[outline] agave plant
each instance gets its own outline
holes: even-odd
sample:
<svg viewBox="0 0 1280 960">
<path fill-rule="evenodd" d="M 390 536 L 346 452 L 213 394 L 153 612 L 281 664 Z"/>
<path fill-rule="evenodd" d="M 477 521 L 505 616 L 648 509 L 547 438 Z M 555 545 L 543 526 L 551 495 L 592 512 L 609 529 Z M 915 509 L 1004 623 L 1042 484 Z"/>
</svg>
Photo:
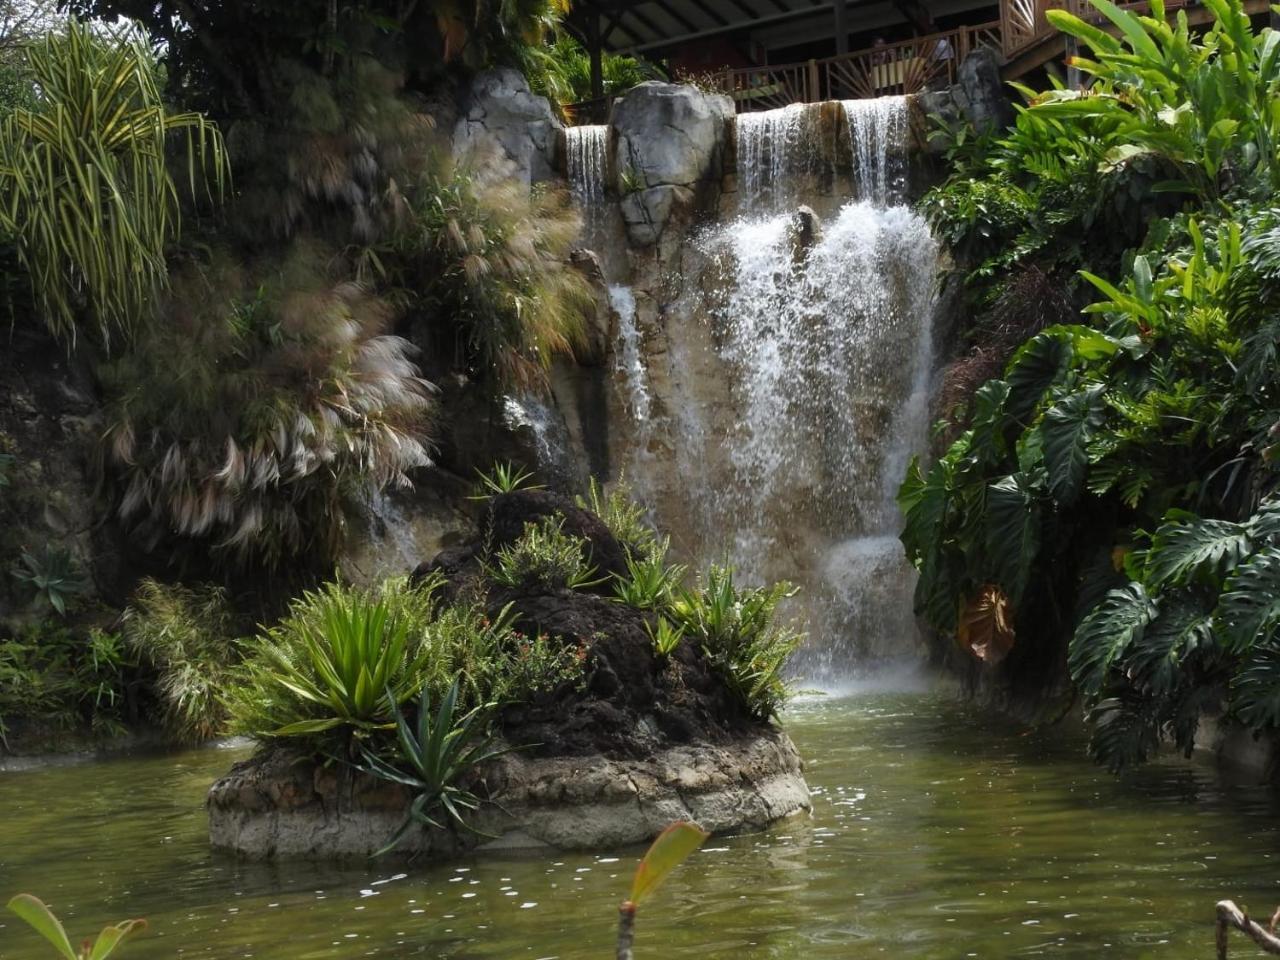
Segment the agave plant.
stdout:
<svg viewBox="0 0 1280 960">
<path fill-rule="evenodd" d="M 334 730 L 365 731 L 393 726 L 394 708 L 416 694 L 430 654 L 429 648 L 409 636 L 413 618 L 393 610 L 390 601 L 371 592 L 348 590 L 332 583 L 317 593 L 308 593 L 295 604 L 291 616 L 261 639 L 255 651 L 254 684 L 277 688 L 293 700 L 292 710 L 303 716 L 272 729 L 246 731 L 271 737 L 312 736 Z"/>
<path fill-rule="evenodd" d="M 126 938 L 145 929 L 148 923 L 141 919 L 133 919 L 110 925 L 103 929 L 94 941 L 85 940 L 79 952 L 73 948 L 64 927 L 48 906 L 37 898 L 28 894 L 20 894 L 9 900 L 8 908 L 52 945 L 62 960 L 107 960 L 117 949 Z"/>
<path fill-rule="evenodd" d="M 441 829 L 445 825 L 438 817 L 442 810 L 449 821 L 464 829 L 472 829 L 465 819 L 465 813 L 479 809 L 481 801 L 474 793 L 460 786 L 461 779 L 484 763 L 510 752 L 513 748 L 495 748 L 486 728 L 495 704 L 487 703 L 476 706 L 464 714 L 458 714 L 459 685 L 456 678 L 450 685 L 433 716 L 429 687 L 423 687 L 419 703 L 416 730 L 404 719 L 393 691 L 387 690 L 385 704 L 395 715 L 401 766 L 388 762 L 366 746 L 360 746 L 364 763 L 358 768 L 379 778 L 408 787 L 416 793 L 405 820 L 388 842 L 375 856 L 380 856 L 395 848 L 415 826 Z"/>
<path fill-rule="evenodd" d="M 536 521 L 527 523 L 520 538 L 499 550 L 492 564 L 485 567 L 489 577 L 496 583 L 514 589 L 535 588 L 544 590 L 585 588 L 601 582 L 595 575 L 595 568 L 585 560 L 587 545 L 584 539 L 563 532 L 564 516 L 550 513 Z"/>
<path fill-rule="evenodd" d="M 183 134 L 187 186 L 192 194 L 204 193 L 207 176 L 220 193 L 228 172 L 219 130 L 199 113 L 169 113 L 156 83 L 157 64 L 144 36 L 132 27 L 106 28 L 73 20 L 26 49 L 38 95 L 33 107 L 13 110 L 0 125 L 0 227 L 15 238 L 19 257 L 30 276 L 33 295 L 51 331 L 72 343 L 81 318 L 87 319 L 106 343 L 113 333 L 129 334 L 145 317 L 153 296 L 167 284 L 166 246 L 179 231 L 179 194 L 167 161 L 171 133 Z"/>
<path fill-rule="evenodd" d="M 653 643 L 655 652 L 661 657 L 665 659 L 673 655 L 680 642 L 684 637 L 686 629 L 684 625 L 676 626 L 665 617 L 659 617 L 655 626 L 647 623 L 646 628 Z"/>
<path fill-rule="evenodd" d="M 21 554 L 20 563 L 11 569 L 12 576 L 27 583 L 34 589 L 36 601 L 46 603 L 61 615 L 66 615 L 68 604 L 73 598 L 86 592 L 89 587 L 74 558 L 67 549 L 47 542 L 39 552 L 33 553 L 24 549 Z"/>
</svg>

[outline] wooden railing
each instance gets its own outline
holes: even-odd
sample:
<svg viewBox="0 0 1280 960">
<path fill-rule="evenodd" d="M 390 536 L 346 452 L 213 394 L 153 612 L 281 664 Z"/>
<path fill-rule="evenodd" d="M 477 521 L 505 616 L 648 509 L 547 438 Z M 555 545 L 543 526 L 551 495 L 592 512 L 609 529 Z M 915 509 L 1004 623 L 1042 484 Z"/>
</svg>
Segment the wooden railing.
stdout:
<svg viewBox="0 0 1280 960">
<path fill-rule="evenodd" d="M 855 99 L 915 93 L 954 82 L 957 65 L 979 45 L 1001 50 L 1000 23 L 992 22 L 876 46 L 836 56 L 799 63 L 727 70 L 715 76 L 714 85 L 734 100 L 738 113 L 772 109 L 795 103 L 811 103 L 835 99 Z"/>
</svg>

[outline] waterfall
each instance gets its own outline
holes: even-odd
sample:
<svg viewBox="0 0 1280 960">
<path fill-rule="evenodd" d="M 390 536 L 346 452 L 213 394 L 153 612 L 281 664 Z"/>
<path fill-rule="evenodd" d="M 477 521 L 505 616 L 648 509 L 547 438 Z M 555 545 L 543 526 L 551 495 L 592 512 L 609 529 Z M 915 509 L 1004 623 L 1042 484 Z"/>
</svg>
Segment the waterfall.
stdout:
<svg viewBox="0 0 1280 960">
<path fill-rule="evenodd" d="M 736 166 L 741 209 L 762 210 L 779 210 L 795 200 L 802 190 L 805 178 L 820 171 L 822 152 L 820 148 L 821 104 L 793 104 L 782 108 L 738 115 L 736 122 L 737 161 Z"/>
<path fill-rule="evenodd" d="M 795 178 L 814 172 L 812 157 L 821 155 L 811 107 L 738 117 L 739 218 L 702 242 L 721 284 L 711 293 L 711 313 L 718 353 L 728 372 L 732 408 L 721 477 L 697 484 L 719 535 L 711 553 L 726 553 L 748 581 L 781 577 L 801 581 L 821 661 L 807 664 L 812 673 L 835 672 L 859 657 L 887 657 L 911 647 L 915 634 L 911 597 L 914 575 L 896 538 L 900 519 L 893 496 L 910 455 L 925 449 L 933 358 L 932 331 L 937 245 L 924 219 L 905 204 L 907 105 L 905 97 L 842 103 L 850 137 L 854 197 L 837 208 L 807 247 L 798 247 Z"/>
<path fill-rule="evenodd" d="M 841 104 L 849 131 L 856 197 L 884 206 L 892 200 L 899 200 L 905 187 L 906 167 L 906 141 L 908 130 L 907 97 L 885 97 L 874 99 L 845 100 Z"/>
<path fill-rule="evenodd" d="M 649 419 L 651 399 L 643 357 L 641 338 L 636 322 L 636 303 L 634 293 L 630 287 L 623 285 L 611 285 L 608 292 L 611 306 L 619 318 L 618 344 L 615 350 L 615 370 L 623 377 L 628 412 L 643 433 Z"/>
<path fill-rule="evenodd" d="M 599 206 L 604 201 L 607 160 L 608 126 L 604 125 L 585 125 L 565 128 L 567 169 L 571 192 L 580 206 L 587 211 Z"/>
</svg>

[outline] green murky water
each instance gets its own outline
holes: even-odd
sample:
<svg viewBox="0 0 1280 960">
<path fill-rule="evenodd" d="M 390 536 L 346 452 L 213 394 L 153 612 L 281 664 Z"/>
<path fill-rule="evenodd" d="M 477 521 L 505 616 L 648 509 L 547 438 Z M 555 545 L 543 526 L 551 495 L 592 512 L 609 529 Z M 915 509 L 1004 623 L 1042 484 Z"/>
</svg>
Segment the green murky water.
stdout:
<svg viewBox="0 0 1280 960">
<path fill-rule="evenodd" d="M 1021 735 L 994 717 L 936 695 L 879 693 L 801 703 L 788 716 L 789 728 L 808 761 L 816 815 L 757 835 L 713 840 L 666 886 L 639 926 L 639 959 L 794 958 L 1128 957 L 1201 958 L 1211 956 L 1213 902 L 1231 896 L 1261 914 L 1280 900 L 1280 806 L 1267 790 L 1224 786 L 1206 763 L 1163 762 L 1118 781 L 1086 764 L 1077 741 L 1061 732 Z M 445 957 L 457 960 L 610 957 L 615 911 L 639 851 L 492 859 L 414 870 L 239 865 L 206 849 L 202 793 L 235 754 L 208 750 L 173 756 L 0 774 L 0 897 L 27 890 L 53 902 L 75 936 L 124 916 L 146 915 L 152 930 L 121 954 L 126 958 L 267 958 Z M 26 929 L 0 919 L 0 957 L 12 960 L 47 956 Z M 1232 956 L 1253 956 L 1238 940 Z"/>
</svg>

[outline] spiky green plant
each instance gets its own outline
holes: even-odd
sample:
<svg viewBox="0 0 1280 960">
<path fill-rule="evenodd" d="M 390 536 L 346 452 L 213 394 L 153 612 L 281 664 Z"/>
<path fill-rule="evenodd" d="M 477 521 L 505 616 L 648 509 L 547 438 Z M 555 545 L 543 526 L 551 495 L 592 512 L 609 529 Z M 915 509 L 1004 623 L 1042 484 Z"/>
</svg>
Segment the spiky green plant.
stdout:
<svg viewBox="0 0 1280 960">
<path fill-rule="evenodd" d="M 686 629 L 684 625 L 676 626 L 664 616 L 660 616 L 656 622 L 656 626 L 652 624 L 646 624 L 646 628 L 654 647 L 655 652 L 664 659 L 671 657 L 678 647 L 680 642 L 684 637 Z"/>
<path fill-rule="evenodd" d="M 593 476 L 589 481 L 587 496 L 576 496 L 578 506 L 595 514 L 600 518 L 632 557 L 639 559 L 649 559 L 655 552 L 666 553 L 667 542 L 660 539 L 657 532 L 647 517 L 647 511 L 634 497 L 631 489 L 624 477 L 615 482 L 606 493 L 604 486 Z"/>
<path fill-rule="evenodd" d="M 145 319 L 155 296 L 167 283 L 165 248 L 179 231 L 179 192 L 166 159 L 173 133 L 182 135 L 186 186 L 193 196 L 205 192 L 207 177 L 220 194 L 228 175 L 223 146 L 217 127 L 198 113 L 170 113 L 156 83 L 157 64 L 144 36 L 131 26 L 106 29 L 73 21 L 28 48 L 27 55 L 38 93 L 33 106 L 13 110 L 0 124 L 0 227 L 13 236 L 45 322 L 59 338 L 73 343 L 81 323 L 89 323 L 105 344 L 115 334 L 129 335 Z"/>
<path fill-rule="evenodd" d="M 710 663 L 749 713 L 760 720 L 774 717 L 791 694 L 784 674 L 786 665 L 803 640 L 803 635 L 777 622 L 779 604 L 797 593 L 790 583 L 780 582 L 766 587 L 740 588 L 734 583 L 734 571 L 730 566 L 711 565 L 703 582 L 696 589 L 680 589 L 668 608 L 668 617 L 689 637 L 699 645 Z"/>
<path fill-rule="evenodd" d="M 244 681 L 229 697 L 233 718 L 241 732 L 268 737 L 312 737 L 334 731 L 363 733 L 393 726 L 393 713 L 385 697 L 389 690 L 394 705 L 401 704 L 420 691 L 430 670 L 430 648 L 417 636 L 429 614 L 432 599 L 418 590 L 390 596 L 331 583 L 295 601 L 288 617 L 253 643 Z"/>
<path fill-rule="evenodd" d="M 489 761 L 510 752 L 512 748 L 495 748 L 487 727 L 496 704 L 483 702 L 464 714 L 459 711 L 459 685 L 456 678 L 446 691 L 433 716 L 430 689 L 423 687 L 418 705 L 416 729 L 408 724 L 389 690 L 387 694 L 387 706 L 395 713 L 400 765 L 385 760 L 375 752 L 362 745 L 363 762 L 359 768 L 379 778 L 408 787 L 414 794 L 406 819 L 376 856 L 381 856 L 396 847 L 414 826 L 444 828 L 444 823 L 436 817 L 443 811 L 447 819 L 463 829 L 474 829 L 467 823 L 466 813 L 480 809 L 480 798 L 459 783 L 467 774 Z"/>
<path fill-rule="evenodd" d="M 517 463 L 508 462 L 496 462 L 488 472 L 477 470 L 478 481 L 477 491 L 470 499 L 487 500 L 500 495 L 523 489 L 530 490 L 542 489 L 542 485 L 533 483 L 533 473 Z"/>
<path fill-rule="evenodd" d="M 36 553 L 23 549 L 18 562 L 11 569 L 11 576 L 28 584 L 34 592 L 35 602 L 45 604 L 61 615 L 65 615 L 71 602 L 88 591 L 88 583 L 76 560 L 67 548 L 47 542 Z"/>
<path fill-rule="evenodd" d="M 627 575 L 616 579 L 614 586 L 617 601 L 639 609 L 665 609 L 684 578 L 687 568 L 679 564 L 666 564 L 667 547 L 664 541 L 647 555 L 638 558 L 631 554 L 626 557 Z"/>
</svg>

